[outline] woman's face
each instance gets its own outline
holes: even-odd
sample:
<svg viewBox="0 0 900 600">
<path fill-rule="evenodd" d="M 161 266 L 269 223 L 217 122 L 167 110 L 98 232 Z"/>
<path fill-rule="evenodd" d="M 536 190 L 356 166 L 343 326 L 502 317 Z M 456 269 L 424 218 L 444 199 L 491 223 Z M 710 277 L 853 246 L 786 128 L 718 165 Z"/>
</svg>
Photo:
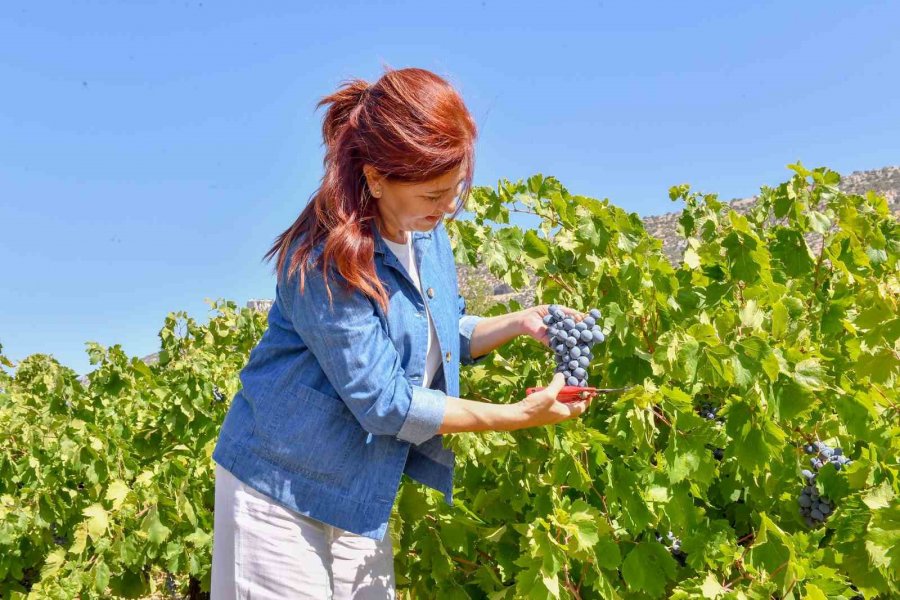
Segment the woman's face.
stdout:
<svg viewBox="0 0 900 600">
<path fill-rule="evenodd" d="M 455 212 L 465 173 L 462 167 L 430 180 L 416 183 L 389 181 L 378 173 L 369 165 L 364 165 L 364 171 L 370 190 L 375 198 L 384 228 L 381 234 L 394 241 L 401 243 L 406 241 L 406 231 L 430 231 L 446 216 Z"/>
</svg>

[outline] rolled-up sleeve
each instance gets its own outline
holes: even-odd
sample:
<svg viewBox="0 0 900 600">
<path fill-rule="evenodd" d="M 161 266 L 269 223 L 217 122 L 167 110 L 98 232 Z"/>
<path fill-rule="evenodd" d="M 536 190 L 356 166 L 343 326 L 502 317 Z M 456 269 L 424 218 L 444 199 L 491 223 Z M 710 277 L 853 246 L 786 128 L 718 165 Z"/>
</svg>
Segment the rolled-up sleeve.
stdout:
<svg viewBox="0 0 900 600">
<path fill-rule="evenodd" d="M 305 288 L 301 294 L 298 274 L 282 278 L 280 293 L 293 326 L 317 360 L 330 383 L 365 430 L 376 435 L 391 435 L 401 440 L 418 445 L 436 435 L 443 421 L 446 405 L 446 394 L 442 391 L 412 385 L 406 376 L 399 355 L 388 334 L 375 302 L 358 290 L 347 291 L 343 286 L 344 280 L 332 267 L 329 276 L 329 287 L 334 298 L 330 307 L 321 268 L 308 262 L 305 278 Z"/>
<path fill-rule="evenodd" d="M 477 364 L 485 360 L 491 354 L 489 353 L 473 359 L 471 352 L 471 337 L 477 323 L 483 319 L 483 317 L 466 314 L 466 301 L 460 294 L 458 298 L 459 320 L 460 358 L 460 363 L 464 365 L 470 365 Z"/>
</svg>

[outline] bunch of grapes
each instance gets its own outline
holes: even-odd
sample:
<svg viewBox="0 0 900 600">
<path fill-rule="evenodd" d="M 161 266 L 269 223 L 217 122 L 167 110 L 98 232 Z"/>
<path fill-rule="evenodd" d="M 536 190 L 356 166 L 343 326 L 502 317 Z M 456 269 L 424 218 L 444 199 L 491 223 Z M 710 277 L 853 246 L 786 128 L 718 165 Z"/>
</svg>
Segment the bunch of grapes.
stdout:
<svg viewBox="0 0 900 600">
<path fill-rule="evenodd" d="M 801 514 L 804 518 L 808 526 L 812 527 L 824 521 L 834 508 L 833 502 L 829 498 L 821 496 L 815 483 L 817 473 L 804 468 L 801 473 L 806 483 L 798 499 Z M 837 471 L 853 461 L 845 456 L 840 448 L 832 448 L 823 442 L 817 441 L 805 446 L 806 453 L 812 455 L 810 459 L 811 466 L 817 471 L 823 467 L 826 462 L 831 462 Z"/>
<path fill-rule="evenodd" d="M 177 583 L 175 578 L 172 573 L 166 571 L 165 586 L 167 591 L 170 598 L 177 598 Z"/>
<path fill-rule="evenodd" d="M 714 405 L 708 402 L 703 402 L 700 406 L 698 411 L 701 416 L 709 420 L 715 420 L 721 422 L 722 419 L 718 418 L 718 414 L 717 414 L 720 409 L 720 407 Z"/>
<path fill-rule="evenodd" d="M 821 441 L 817 441 L 805 446 L 805 450 L 807 454 L 812 455 L 810 459 L 810 463 L 813 468 L 818 470 L 824 466 L 826 462 L 831 462 L 834 466 L 836 470 L 840 471 L 843 466 L 851 464 L 852 460 L 843 455 L 842 449 L 838 447 L 833 448 Z"/>
<path fill-rule="evenodd" d="M 604 341 L 605 337 L 598 324 L 602 314 L 595 308 L 590 310 L 587 316 L 578 322 L 565 314 L 559 305 L 554 304 L 549 307 L 549 314 L 542 319 L 547 326 L 551 346 L 554 351 L 556 363 L 555 372 L 563 373 L 568 386 L 586 387 L 588 376 L 587 370 L 594 354 L 589 350 L 593 345 Z"/>
<path fill-rule="evenodd" d="M 68 540 L 65 535 L 61 535 L 58 527 L 56 523 L 51 523 L 51 534 L 53 538 L 53 543 L 58 546 L 68 546 Z"/>
<path fill-rule="evenodd" d="M 657 532 L 655 535 L 656 536 L 656 540 L 668 548 L 672 556 L 681 566 L 685 566 L 686 558 L 686 553 L 681 550 L 681 540 L 673 534 L 673 532 L 669 531 L 665 539 Z"/>
<path fill-rule="evenodd" d="M 721 427 L 724 420 L 720 417 L 718 417 L 719 406 L 715 406 L 709 402 L 703 402 L 697 410 L 697 411 L 700 416 L 711 421 L 715 421 L 716 427 Z M 718 462 L 724 459 L 724 448 L 712 447 L 714 457 Z"/>
<path fill-rule="evenodd" d="M 800 513 L 804 518 L 807 525 L 811 527 L 824 522 L 827 516 L 832 512 L 834 507 L 832 501 L 828 498 L 820 495 L 814 481 L 815 475 L 807 470 L 803 471 L 804 476 L 807 480 L 807 484 L 803 489 L 798 499 L 798 503 L 800 508 Z"/>
</svg>

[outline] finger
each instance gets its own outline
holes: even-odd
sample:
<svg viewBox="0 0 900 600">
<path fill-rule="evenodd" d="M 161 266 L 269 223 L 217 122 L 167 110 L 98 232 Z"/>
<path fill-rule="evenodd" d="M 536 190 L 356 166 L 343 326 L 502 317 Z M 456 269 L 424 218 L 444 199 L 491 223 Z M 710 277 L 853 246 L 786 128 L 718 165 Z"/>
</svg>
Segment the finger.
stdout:
<svg viewBox="0 0 900 600">
<path fill-rule="evenodd" d="M 573 401 L 565 404 L 568 411 L 567 419 L 573 419 L 578 417 L 583 412 L 582 407 L 583 401 Z"/>
<path fill-rule="evenodd" d="M 545 388 L 548 393 L 554 398 L 558 395 L 559 391 L 564 387 L 565 379 L 562 373 L 555 373 L 549 385 Z"/>
<path fill-rule="evenodd" d="M 571 308 L 564 306 L 562 308 L 563 312 L 570 316 L 577 317 L 578 320 L 580 320 L 586 315 L 581 312 Z"/>
</svg>

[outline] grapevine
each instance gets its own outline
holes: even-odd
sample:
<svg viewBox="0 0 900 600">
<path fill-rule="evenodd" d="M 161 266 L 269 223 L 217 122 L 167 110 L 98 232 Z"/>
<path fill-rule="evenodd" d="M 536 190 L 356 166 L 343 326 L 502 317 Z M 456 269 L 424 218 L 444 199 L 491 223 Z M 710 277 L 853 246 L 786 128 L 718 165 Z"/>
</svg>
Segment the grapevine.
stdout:
<svg viewBox="0 0 900 600">
<path fill-rule="evenodd" d="M 517 291 L 537 276 L 533 304 L 596 308 L 582 332 L 600 329 L 604 342 L 579 351 L 576 382 L 601 381 L 624 391 L 593 403 L 581 417 L 552 426 L 513 431 L 445 435 L 442 444 L 455 453 L 453 501 L 404 475 L 390 523 L 399 598 L 883 598 L 900 598 L 900 428 L 897 424 L 900 364 L 900 229 L 883 196 L 842 193 L 837 172 L 793 165 L 790 180 L 761 190 L 756 203 L 742 211 L 685 185 L 673 186 L 669 197 L 682 205 L 675 227 L 685 249 L 674 266 L 634 214 L 603 200 L 572 194 L 554 178 L 541 176 L 475 189 L 468 203 L 474 217 L 446 223 L 459 262 L 484 266 Z M 243 366 L 268 325 L 265 314 L 217 300 L 206 323 L 172 312 L 161 326 L 159 360 L 149 365 L 125 354 L 121 347 L 87 343 L 92 369 L 85 380 L 47 354 L 35 354 L 15 363 L 0 353 L 0 574 L 0 598 L 114 598 L 172 594 L 183 589 L 193 598 L 209 590 L 214 472 L 210 455 Z M 555 350 L 517 338 L 461 372 L 461 397 L 492 402 L 518 402 L 529 387 L 545 380 Z M 513 299 L 479 313 L 491 317 L 526 308 Z M 510 225 L 510 212 L 528 213 L 538 222 L 532 230 Z M 579 329 L 560 323 L 553 314 L 557 341 Z"/>
</svg>

